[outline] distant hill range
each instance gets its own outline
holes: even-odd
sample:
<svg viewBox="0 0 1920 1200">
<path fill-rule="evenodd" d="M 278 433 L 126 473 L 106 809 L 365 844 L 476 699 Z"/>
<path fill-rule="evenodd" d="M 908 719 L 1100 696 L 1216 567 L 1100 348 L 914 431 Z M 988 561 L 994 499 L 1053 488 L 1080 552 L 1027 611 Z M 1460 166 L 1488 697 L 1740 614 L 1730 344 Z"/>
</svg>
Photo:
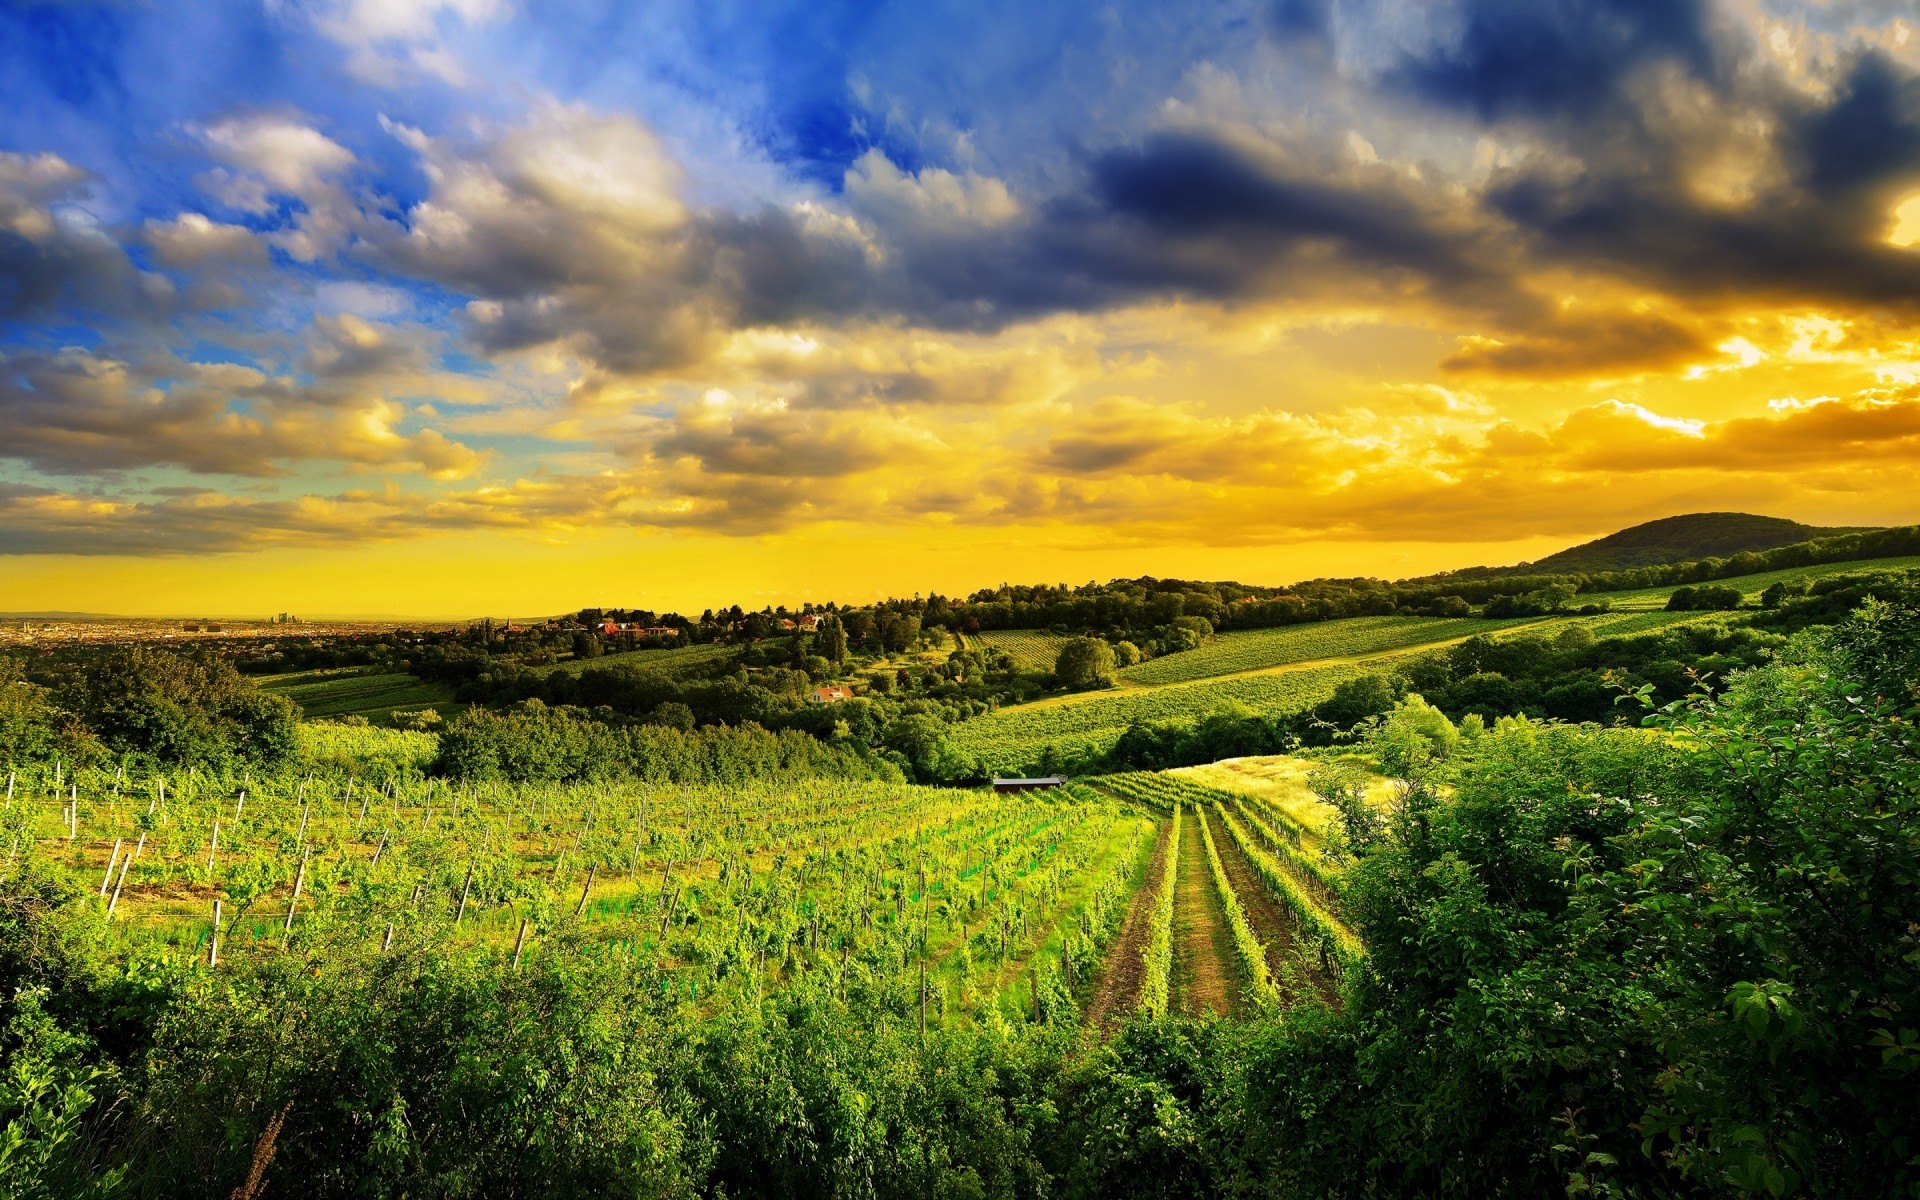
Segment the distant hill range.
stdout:
<svg viewBox="0 0 1920 1200">
<path fill-rule="evenodd" d="M 1630 527 L 1532 562 L 1501 568 L 1477 568 L 1455 574 L 1485 577 L 1603 572 L 1727 557 L 1745 551 L 1758 552 L 1820 538 L 1874 531 L 1877 527 L 1815 527 L 1780 518 L 1741 513 L 1695 513 L 1659 519 Z"/>
</svg>

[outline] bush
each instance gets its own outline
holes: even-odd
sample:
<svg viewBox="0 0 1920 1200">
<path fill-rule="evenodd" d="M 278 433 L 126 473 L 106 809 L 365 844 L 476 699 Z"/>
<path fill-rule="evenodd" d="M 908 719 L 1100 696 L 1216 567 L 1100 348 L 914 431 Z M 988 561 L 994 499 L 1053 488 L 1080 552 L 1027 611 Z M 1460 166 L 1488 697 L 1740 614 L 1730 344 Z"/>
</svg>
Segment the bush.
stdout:
<svg viewBox="0 0 1920 1200">
<path fill-rule="evenodd" d="M 1061 649 L 1056 659 L 1055 674 L 1066 686 L 1075 690 L 1088 690 L 1113 686 L 1116 658 L 1113 647 L 1103 639 L 1082 637 L 1070 640 Z"/>
<path fill-rule="evenodd" d="M 1730 611 L 1738 608 L 1744 599 L 1740 590 L 1731 586 L 1708 584 L 1678 588 L 1672 593 L 1666 606 L 1667 611 Z"/>
</svg>

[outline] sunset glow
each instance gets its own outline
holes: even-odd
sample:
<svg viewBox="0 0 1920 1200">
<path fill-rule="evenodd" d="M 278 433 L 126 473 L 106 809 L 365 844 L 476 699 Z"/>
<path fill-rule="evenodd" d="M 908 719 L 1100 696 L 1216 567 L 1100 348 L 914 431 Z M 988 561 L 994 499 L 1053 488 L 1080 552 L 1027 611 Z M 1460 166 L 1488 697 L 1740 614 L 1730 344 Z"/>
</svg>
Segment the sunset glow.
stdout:
<svg viewBox="0 0 1920 1200">
<path fill-rule="evenodd" d="M 1682 512 L 1740 509 L 1831 527 L 1920 521 L 1920 41 L 1888 6 L 1862 3 L 1374 4 L 912 6 L 531 4 L 500 0 L 237 0 L 206 6 L 26 5 L 0 20 L 0 611 L 459 615 L 837 599 L 1149 573 L 1268 581 L 1521 561 L 1635 522 Z"/>
</svg>

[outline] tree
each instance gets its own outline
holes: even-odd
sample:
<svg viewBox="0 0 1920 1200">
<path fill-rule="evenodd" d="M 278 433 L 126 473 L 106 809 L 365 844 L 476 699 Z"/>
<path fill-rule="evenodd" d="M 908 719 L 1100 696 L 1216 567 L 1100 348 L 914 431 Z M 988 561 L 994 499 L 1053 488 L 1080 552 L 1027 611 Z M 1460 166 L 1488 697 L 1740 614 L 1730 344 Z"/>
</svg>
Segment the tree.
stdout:
<svg viewBox="0 0 1920 1200">
<path fill-rule="evenodd" d="M 1077 690 L 1088 690 L 1113 686 L 1116 658 L 1112 646 L 1103 639 L 1082 637 L 1070 640 L 1062 648 L 1056 660 L 1055 673 L 1068 687 Z"/>
<path fill-rule="evenodd" d="M 64 701 L 110 748 L 171 762 L 224 763 L 240 760 L 271 763 L 291 757 L 297 747 L 297 710 L 286 698 L 261 692 L 223 659 L 182 656 L 139 646 L 98 655 L 65 691 Z"/>
<path fill-rule="evenodd" d="M 890 613 L 884 619 L 881 625 L 881 635 L 883 647 L 890 652 L 898 653 L 906 651 L 918 641 L 921 630 L 921 621 L 918 615 Z"/>
<path fill-rule="evenodd" d="M 846 629 L 838 617 L 828 617 L 821 625 L 818 641 L 818 647 L 820 654 L 837 668 L 844 664 L 848 649 L 848 637 Z"/>
</svg>

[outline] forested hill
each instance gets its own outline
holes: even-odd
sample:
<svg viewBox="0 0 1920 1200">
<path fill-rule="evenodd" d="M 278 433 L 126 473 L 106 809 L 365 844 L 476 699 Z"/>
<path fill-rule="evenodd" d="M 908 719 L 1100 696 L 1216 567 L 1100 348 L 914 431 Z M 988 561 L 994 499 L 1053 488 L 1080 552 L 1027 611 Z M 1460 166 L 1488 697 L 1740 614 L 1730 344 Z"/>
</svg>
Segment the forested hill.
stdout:
<svg viewBox="0 0 1920 1200">
<path fill-rule="evenodd" d="M 1503 568 L 1484 568 L 1456 574 L 1488 576 L 1595 573 L 1729 557 L 1741 552 L 1760 552 L 1814 539 L 1870 531 L 1859 527 L 1816 527 L 1781 518 L 1742 513 L 1688 513 L 1642 523 L 1529 563 Z"/>
</svg>

